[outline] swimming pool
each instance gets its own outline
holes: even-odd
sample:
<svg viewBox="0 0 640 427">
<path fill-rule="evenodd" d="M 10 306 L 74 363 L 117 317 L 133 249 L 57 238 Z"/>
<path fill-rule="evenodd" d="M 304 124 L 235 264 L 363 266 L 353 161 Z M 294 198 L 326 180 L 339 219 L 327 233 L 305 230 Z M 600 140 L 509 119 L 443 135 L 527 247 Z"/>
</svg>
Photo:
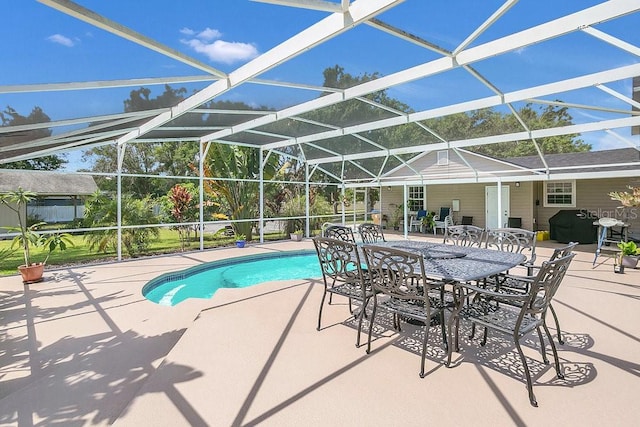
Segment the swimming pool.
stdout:
<svg viewBox="0 0 640 427">
<path fill-rule="evenodd" d="M 316 253 L 313 249 L 302 251 L 291 251 L 238 257 L 210 262 L 177 272 L 167 273 L 157 277 L 145 284 L 142 290 L 142 294 L 151 301 L 161 305 L 173 306 L 189 298 L 199 298 L 206 299 L 211 298 L 219 288 L 242 288 L 270 281 L 297 279 L 316 278 L 322 276 Z"/>
</svg>

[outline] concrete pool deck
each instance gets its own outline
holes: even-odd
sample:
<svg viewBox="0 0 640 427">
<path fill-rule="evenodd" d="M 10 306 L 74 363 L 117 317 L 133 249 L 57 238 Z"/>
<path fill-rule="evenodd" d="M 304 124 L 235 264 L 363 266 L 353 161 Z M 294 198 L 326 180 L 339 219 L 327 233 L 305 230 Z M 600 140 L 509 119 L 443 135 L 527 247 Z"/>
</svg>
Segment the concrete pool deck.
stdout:
<svg viewBox="0 0 640 427">
<path fill-rule="evenodd" d="M 219 290 L 211 300 L 188 300 L 174 307 L 159 306 L 144 299 L 139 291 L 146 282 L 163 273 L 187 268 L 207 261 L 246 254 L 313 248 L 310 240 L 214 250 L 47 271 L 45 282 L 24 286 L 17 276 L 0 278 L 0 425 L 120 425 L 124 426 L 241 425 L 307 426 L 362 425 L 635 425 L 640 414 L 637 398 L 640 394 L 640 269 L 614 275 L 611 260 L 603 256 L 593 269 L 594 245 L 581 245 L 554 303 L 568 342 L 558 348 L 566 379 L 556 379 L 552 365 L 543 365 L 532 335 L 525 351 L 530 357 L 539 409 L 530 406 L 514 348 L 495 333 L 484 347 L 461 336 L 461 353 L 454 353 L 454 368 L 446 368 L 436 332 L 431 335 L 426 378 L 418 378 L 420 330 L 406 325 L 401 334 L 380 329 L 370 355 L 355 346 L 355 329 L 344 300 L 325 307 L 321 332 L 315 329 L 322 287 L 318 279 L 267 283 L 249 288 Z M 550 255 L 554 243 L 540 241 L 539 261 Z"/>
</svg>

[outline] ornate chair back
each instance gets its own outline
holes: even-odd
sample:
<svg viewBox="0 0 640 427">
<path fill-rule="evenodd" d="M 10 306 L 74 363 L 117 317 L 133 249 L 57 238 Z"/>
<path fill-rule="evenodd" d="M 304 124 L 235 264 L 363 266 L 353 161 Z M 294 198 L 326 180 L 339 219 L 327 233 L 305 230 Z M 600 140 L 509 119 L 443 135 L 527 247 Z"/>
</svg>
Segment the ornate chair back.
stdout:
<svg viewBox="0 0 640 427">
<path fill-rule="evenodd" d="M 572 260 L 576 254 L 571 252 L 570 254 L 550 261 L 544 261 L 537 274 L 535 279 L 531 284 L 529 291 L 529 299 L 524 308 L 527 314 L 534 315 L 544 315 L 557 291 L 560 284 L 563 279 Z"/>
<path fill-rule="evenodd" d="M 470 225 L 453 225 L 446 228 L 443 243 L 448 244 L 452 244 L 458 246 L 480 247 L 484 244 L 485 233 L 483 228 Z"/>
<path fill-rule="evenodd" d="M 347 283 L 356 285 L 361 288 L 364 296 L 364 283 L 362 265 L 357 245 L 354 243 L 338 239 L 322 237 L 315 237 L 313 240 L 318 257 L 326 287 L 330 288 Z"/>
<path fill-rule="evenodd" d="M 353 231 L 350 227 L 338 225 L 331 225 L 326 228 L 324 232 L 324 237 L 336 239 L 348 242 L 355 243 L 355 237 Z"/>
<path fill-rule="evenodd" d="M 428 304 L 429 299 L 425 297 L 425 287 L 428 283 L 424 272 L 424 262 L 421 254 L 385 247 L 370 245 L 364 245 L 363 249 L 365 254 L 367 269 L 371 276 L 374 290 L 381 292 L 393 298 L 422 301 Z"/>
<path fill-rule="evenodd" d="M 558 248 L 554 249 L 554 251 L 552 255 L 548 261 L 552 261 L 558 258 L 561 258 L 573 253 L 574 248 L 578 245 L 578 242 L 571 242 L 565 246 Z"/>
<path fill-rule="evenodd" d="M 486 248 L 515 253 L 521 253 L 528 257 L 522 265 L 532 265 L 536 257 L 535 251 L 536 239 L 536 233 L 534 232 L 518 228 L 497 228 L 486 231 Z"/>
<path fill-rule="evenodd" d="M 363 223 L 358 226 L 358 232 L 364 244 L 374 244 L 380 242 L 386 242 L 382 229 L 379 225 L 372 223 Z"/>
</svg>

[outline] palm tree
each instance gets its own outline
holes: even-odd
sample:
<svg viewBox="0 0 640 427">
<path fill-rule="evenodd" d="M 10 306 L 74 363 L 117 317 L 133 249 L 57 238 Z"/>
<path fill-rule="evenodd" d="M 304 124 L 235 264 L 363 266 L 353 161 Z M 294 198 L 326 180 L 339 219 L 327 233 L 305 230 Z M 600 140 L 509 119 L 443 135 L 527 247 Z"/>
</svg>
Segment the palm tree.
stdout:
<svg viewBox="0 0 640 427">
<path fill-rule="evenodd" d="M 224 177 L 230 179 L 220 180 L 204 180 L 204 191 L 217 198 L 223 199 L 229 207 L 232 220 L 238 220 L 254 218 L 258 215 L 259 195 L 259 184 L 257 180 L 259 176 L 260 161 L 259 150 L 243 147 L 220 144 L 212 144 L 207 157 L 204 169 L 204 177 Z M 263 174 L 265 181 L 270 179 L 275 175 L 280 160 L 278 156 L 270 155 L 264 167 Z M 244 234 L 248 241 L 252 239 L 253 222 L 235 222 L 233 226 L 236 234 Z M 245 181 L 245 179 L 253 179 L 257 181 Z"/>
<path fill-rule="evenodd" d="M 98 191 L 91 196 L 86 205 L 85 219 L 89 227 L 115 227 L 117 223 L 117 199 Z M 122 207 L 122 225 L 141 225 L 158 223 L 158 218 L 153 212 L 153 204 L 150 198 L 134 199 L 130 194 L 123 194 L 121 199 Z M 128 228 L 122 230 L 122 242 L 128 254 L 133 257 L 147 250 L 151 239 L 159 237 L 159 229 L 154 227 L 147 228 Z M 107 229 L 105 230 L 97 230 L 86 234 L 85 238 L 89 244 L 90 250 L 96 250 L 102 252 L 117 248 L 117 229 Z"/>
</svg>

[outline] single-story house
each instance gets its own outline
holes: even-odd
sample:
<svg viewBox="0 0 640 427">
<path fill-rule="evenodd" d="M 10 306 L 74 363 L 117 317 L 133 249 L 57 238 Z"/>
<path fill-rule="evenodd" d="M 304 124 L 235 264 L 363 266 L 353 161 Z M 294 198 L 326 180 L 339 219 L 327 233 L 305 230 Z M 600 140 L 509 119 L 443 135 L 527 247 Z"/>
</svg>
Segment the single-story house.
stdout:
<svg viewBox="0 0 640 427">
<path fill-rule="evenodd" d="M 98 190 L 96 183 L 91 175 L 46 171 L 7 170 L 0 170 L 0 195 L 16 190 L 20 187 L 37 194 L 37 198 L 27 206 L 23 215 L 27 215 L 49 223 L 70 222 L 78 218 L 82 218 L 84 214 L 84 199 Z M 17 226 L 14 212 L 4 205 L 0 205 L 0 227 L 4 226 L 13 227 Z"/>
<path fill-rule="evenodd" d="M 640 238 L 640 208 L 621 209 L 620 203 L 609 196 L 611 191 L 627 191 L 629 186 L 640 186 L 640 151 L 634 147 L 623 149 L 544 155 L 545 165 L 539 156 L 532 156 L 503 159 L 497 159 L 460 149 L 430 152 L 387 174 L 381 184 L 380 200 L 375 207 L 390 219 L 394 210 L 403 203 L 405 189 L 408 210 L 412 215 L 419 208 L 439 212 L 440 207 L 451 207 L 455 223 L 459 223 L 463 217 L 473 217 L 473 224 L 481 227 L 490 228 L 509 225 L 510 219 L 516 219 L 523 228 L 535 231 L 550 230 L 550 218 L 562 210 L 573 210 L 590 218 L 613 217 L 629 223 L 629 237 Z M 502 190 L 502 197 L 499 203 L 502 215 L 498 215 L 498 185 Z"/>
</svg>

